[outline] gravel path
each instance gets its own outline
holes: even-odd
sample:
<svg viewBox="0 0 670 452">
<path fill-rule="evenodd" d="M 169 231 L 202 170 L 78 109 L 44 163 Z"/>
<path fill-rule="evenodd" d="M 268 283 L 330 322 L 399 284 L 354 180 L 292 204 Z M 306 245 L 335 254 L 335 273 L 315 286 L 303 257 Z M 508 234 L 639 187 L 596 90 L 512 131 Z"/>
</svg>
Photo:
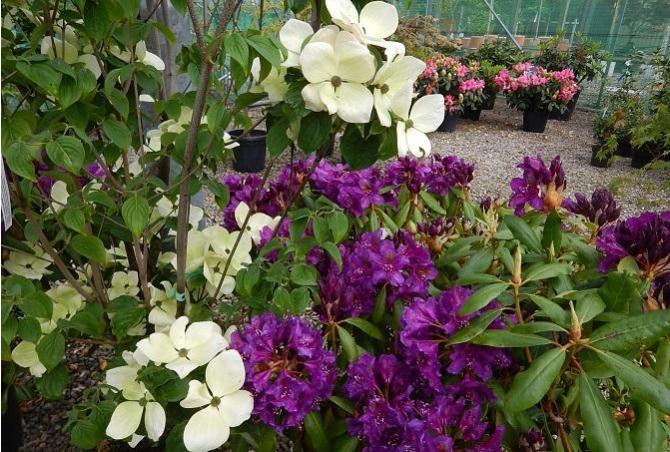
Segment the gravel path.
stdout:
<svg viewBox="0 0 670 452">
<path fill-rule="evenodd" d="M 635 170 L 630 167 L 630 159 L 619 159 L 609 168 L 598 168 L 590 166 L 593 112 L 576 111 L 570 121 L 549 121 L 544 134 L 529 133 L 521 131 L 522 113 L 506 108 L 503 99 L 499 98 L 493 111 L 483 111 L 479 122 L 461 120 L 455 133 L 434 133 L 431 137 L 434 152 L 458 155 L 475 164 L 475 171 L 472 189 L 475 195 L 489 194 L 493 196 L 508 197 L 510 193 L 509 180 L 522 172 L 515 167 L 527 155 L 541 154 L 547 163 L 557 154 L 561 156 L 566 175 L 568 193 L 581 192 L 589 195 L 598 187 L 603 186 L 611 189 L 622 208 L 622 217 L 629 217 L 646 210 L 670 210 L 670 171 Z"/>
</svg>

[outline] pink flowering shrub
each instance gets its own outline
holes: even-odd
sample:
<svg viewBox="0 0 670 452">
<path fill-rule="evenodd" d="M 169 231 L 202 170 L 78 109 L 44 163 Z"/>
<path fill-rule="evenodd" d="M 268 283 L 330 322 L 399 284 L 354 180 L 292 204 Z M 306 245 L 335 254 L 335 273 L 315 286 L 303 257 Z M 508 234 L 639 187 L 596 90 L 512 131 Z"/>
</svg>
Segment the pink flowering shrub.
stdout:
<svg viewBox="0 0 670 452">
<path fill-rule="evenodd" d="M 529 62 L 522 62 L 513 65 L 511 69 L 502 69 L 494 79 L 496 85 L 506 94 L 509 105 L 523 111 L 529 110 L 550 111 L 563 111 L 579 89 L 573 72 L 569 67 L 559 71 L 549 71 L 540 66 L 535 66 Z"/>
<path fill-rule="evenodd" d="M 464 108 L 476 109 L 481 105 L 484 99 L 483 91 L 485 87 L 485 81 L 476 77 L 472 70 L 457 57 L 447 57 L 439 55 L 427 60 L 425 69 L 415 84 L 415 88 L 419 95 L 425 95 L 439 93 L 445 97 L 445 109 L 450 114 L 456 114 Z"/>
</svg>

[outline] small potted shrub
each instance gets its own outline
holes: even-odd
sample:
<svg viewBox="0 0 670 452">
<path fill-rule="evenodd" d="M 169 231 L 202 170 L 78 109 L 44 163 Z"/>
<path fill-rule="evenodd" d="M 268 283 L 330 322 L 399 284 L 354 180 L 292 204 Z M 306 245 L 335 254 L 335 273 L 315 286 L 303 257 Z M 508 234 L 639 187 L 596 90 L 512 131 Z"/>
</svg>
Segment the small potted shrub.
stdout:
<svg viewBox="0 0 670 452">
<path fill-rule="evenodd" d="M 569 66 L 575 75 L 575 80 L 580 87 L 568 105 L 567 111 L 561 115 L 558 119 L 563 120 L 569 120 L 574 112 L 581 90 L 582 83 L 586 81 L 591 81 L 597 77 L 602 76 L 604 72 L 604 65 L 601 63 L 607 58 L 607 54 L 601 50 L 599 43 L 592 40 L 581 35 L 577 35 L 577 40 L 573 45 L 570 54 L 570 61 Z"/>
<path fill-rule="evenodd" d="M 661 156 L 667 156 L 670 152 L 670 112 L 667 105 L 660 104 L 652 115 L 648 118 L 644 120 L 636 127 L 632 130 L 632 143 L 633 147 L 631 165 L 634 168 L 642 168 Z"/>
<path fill-rule="evenodd" d="M 495 76 L 503 69 L 503 65 L 496 65 L 487 60 L 483 60 L 478 62 L 474 62 L 470 64 L 471 72 L 478 78 L 483 80 L 485 84 L 483 91 L 483 100 L 480 108 L 483 110 L 493 110 L 495 104 L 496 96 L 500 89 L 498 85 L 495 82 Z"/>
<path fill-rule="evenodd" d="M 611 164 L 618 145 L 618 139 L 615 126 L 617 124 L 612 120 L 613 116 L 606 111 L 599 114 L 594 122 L 594 137 L 596 141 L 592 147 L 592 154 L 590 164 L 596 167 L 609 167 Z"/>
<path fill-rule="evenodd" d="M 444 96 L 445 108 L 445 119 L 438 130 L 449 132 L 455 131 L 457 120 L 457 115 L 467 108 L 469 112 L 470 118 L 478 118 L 481 111 L 480 107 L 484 98 L 483 93 L 484 81 L 474 77 L 469 68 L 457 58 L 437 55 L 426 61 L 426 67 L 416 83 L 416 90 L 420 96 L 438 93 Z"/>
<path fill-rule="evenodd" d="M 476 61 L 487 61 L 493 65 L 498 65 L 508 67 L 523 59 L 524 53 L 515 46 L 508 40 L 496 40 L 485 44 L 472 55 L 471 60 Z"/>
<path fill-rule="evenodd" d="M 507 101 L 510 106 L 524 112 L 523 130 L 528 132 L 543 133 L 546 127 L 549 113 L 555 110 L 563 111 L 566 107 L 567 103 L 571 100 L 578 88 L 571 70 L 567 68 L 561 71 L 551 71 L 528 62 L 515 64 L 510 70 L 504 69 L 496 76 L 495 82 L 507 96 Z"/>
</svg>

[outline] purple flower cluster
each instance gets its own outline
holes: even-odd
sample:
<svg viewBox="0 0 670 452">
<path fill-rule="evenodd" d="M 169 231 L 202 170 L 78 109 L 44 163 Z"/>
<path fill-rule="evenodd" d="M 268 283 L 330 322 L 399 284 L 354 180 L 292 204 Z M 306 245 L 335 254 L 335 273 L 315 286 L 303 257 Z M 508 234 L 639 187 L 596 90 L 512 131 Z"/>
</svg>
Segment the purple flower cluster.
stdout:
<svg viewBox="0 0 670 452">
<path fill-rule="evenodd" d="M 385 169 L 385 185 L 395 188 L 405 185 L 411 193 L 416 194 L 425 188 L 430 192 L 442 196 L 446 195 L 452 188 L 466 188 L 473 179 L 474 165 L 469 164 L 457 156 L 443 156 L 435 155 L 431 158 L 420 160 L 407 157 L 398 159 L 389 164 Z"/>
<path fill-rule="evenodd" d="M 244 360 L 247 378 L 245 387 L 254 394 L 254 409 L 253 414 L 266 424 L 280 430 L 298 425 L 308 413 L 318 408 L 319 404 L 331 395 L 336 377 L 335 357 L 332 352 L 324 350 L 321 335 L 304 321 L 296 317 L 280 319 L 270 312 L 251 319 L 241 332 L 234 332 L 231 338 L 231 347 L 239 351 Z"/>
<path fill-rule="evenodd" d="M 340 252 L 343 262 L 342 271 L 331 261 L 321 274 L 325 275 L 320 282 L 321 303 L 317 308 L 323 320 L 342 319 L 372 312 L 375 304 L 375 297 L 382 287 L 386 287 L 388 300 L 392 302 L 398 299 L 412 299 L 418 296 L 427 296 L 429 282 L 438 275 L 427 249 L 415 241 L 409 233 L 403 232 L 392 238 L 385 238 L 382 230 L 362 234 L 356 242 L 340 245 Z"/>
<path fill-rule="evenodd" d="M 471 344 L 461 344 L 447 346 L 450 337 L 458 330 L 468 325 L 470 321 L 480 315 L 479 311 L 463 317 L 458 314 L 460 308 L 473 292 L 465 287 L 455 287 L 442 292 L 439 298 L 417 299 L 403 311 L 400 339 L 406 359 L 417 366 L 421 374 L 433 388 L 440 388 L 444 374 L 470 374 L 484 381 L 490 380 L 494 370 L 508 368 L 512 363 L 509 355 L 501 349 Z M 499 319 L 490 324 L 493 329 L 504 326 Z M 488 306 L 494 307 L 495 303 Z"/>
<path fill-rule="evenodd" d="M 380 170 L 376 168 L 368 168 L 351 172 L 345 164 L 331 164 L 322 160 L 315 170 L 310 180 L 311 187 L 337 204 L 351 216 L 360 216 L 365 210 L 374 205 L 381 205 L 385 203 L 385 199 L 381 194 L 383 183 Z"/>
<path fill-rule="evenodd" d="M 670 274 L 670 211 L 660 212 L 646 212 L 637 217 L 630 218 L 604 228 L 596 242 L 596 247 L 603 255 L 599 265 L 600 270 L 605 272 L 615 267 L 622 258 L 632 256 L 645 276 L 650 280 Z"/>
<path fill-rule="evenodd" d="M 490 389 L 484 384 L 466 376 L 460 382 L 450 385 L 441 385 L 436 389 L 425 385 L 416 367 L 408 366 L 393 355 L 387 353 L 376 358 L 366 353 L 348 368 L 346 384 L 342 387 L 345 395 L 355 403 L 356 416 L 348 420 L 349 433 L 365 440 L 365 451 L 451 451 L 455 450 L 500 451 L 503 430 L 501 426 L 497 428 L 486 419 L 486 409 L 495 399 Z"/>
<path fill-rule="evenodd" d="M 511 179 L 510 186 L 513 193 L 509 203 L 510 207 L 514 208 L 516 216 L 523 216 L 525 205 L 529 204 L 535 210 L 547 212 L 562 205 L 563 197 L 563 192 L 566 186 L 565 176 L 559 156 L 554 157 L 548 169 L 540 156 L 534 157 L 526 156 L 521 164 L 516 167 L 523 170 L 523 177 Z"/>
<path fill-rule="evenodd" d="M 572 213 L 583 215 L 591 222 L 601 227 L 618 219 L 620 215 L 620 209 L 617 205 L 612 195 L 607 189 L 600 187 L 594 191 L 589 202 L 586 196 L 581 193 L 576 193 L 573 200 L 568 198 L 563 202 L 563 206 Z"/>
</svg>

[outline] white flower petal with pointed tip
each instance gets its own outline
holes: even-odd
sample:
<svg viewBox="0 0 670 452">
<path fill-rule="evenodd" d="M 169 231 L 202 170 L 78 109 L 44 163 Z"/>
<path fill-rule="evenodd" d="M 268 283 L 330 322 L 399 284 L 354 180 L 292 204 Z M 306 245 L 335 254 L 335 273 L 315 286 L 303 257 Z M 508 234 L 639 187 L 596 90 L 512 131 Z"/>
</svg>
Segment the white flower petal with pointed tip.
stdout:
<svg viewBox="0 0 670 452">
<path fill-rule="evenodd" d="M 256 212 L 250 216 L 245 229 L 247 233 L 251 236 L 253 242 L 257 245 L 261 242 L 261 232 L 266 226 L 274 230 L 280 219 L 279 215 L 273 218 L 266 214 L 261 212 Z M 240 202 L 236 208 L 234 214 L 239 227 L 242 228 L 245 219 L 249 211 L 249 206 L 244 202 Z"/>
<path fill-rule="evenodd" d="M 50 194 L 54 211 L 59 212 L 67 203 L 69 196 L 66 183 L 63 181 L 56 181 L 52 186 Z"/>
<path fill-rule="evenodd" d="M 205 407 L 192 416 L 185 427 L 183 440 L 187 449 L 192 452 L 206 452 L 220 447 L 227 441 L 230 427 L 237 427 L 250 418 L 253 407 L 253 398 L 250 392 L 241 389 L 245 379 L 245 368 L 240 354 L 235 350 L 225 350 L 208 363 L 205 373 L 205 383 L 193 380 L 189 382 L 189 390 L 186 398 L 179 404 L 185 408 L 192 408 Z"/>
<path fill-rule="evenodd" d="M 186 377 L 193 370 L 207 363 L 218 353 L 228 347 L 228 342 L 224 339 L 220 328 L 216 323 L 209 321 L 192 323 L 187 329 L 189 319 L 185 315 L 176 320 L 170 328 L 169 334 L 161 333 L 153 333 L 147 338 L 140 340 L 136 346 L 152 361 L 159 364 L 166 364 L 166 368 L 173 370 L 182 378 Z"/>
<path fill-rule="evenodd" d="M 390 112 L 395 97 L 406 95 L 407 91 L 412 92 L 412 83 L 409 81 L 414 81 L 425 68 L 425 63 L 417 58 L 410 56 L 403 56 L 390 61 L 385 62 L 377 72 L 372 83 L 374 87 L 374 105 L 381 124 L 386 127 L 390 127 L 392 122 Z"/>
<path fill-rule="evenodd" d="M 302 93 L 307 108 L 317 112 L 326 110 L 331 114 L 337 113 L 340 118 L 349 123 L 365 123 L 369 121 L 372 108 L 374 103 L 372 94 L 364 84 L 372 79 L 375 71 L 374 58 L 365 45 L 356 41 L 354 36 L 350 33 L 344 31 L 337 34 L 334 45 L 327 42 L 316 42 L 312 41 L 306 45 L 301 54 L 300 61 L 304 76 L 310 83 L 303 88 Z"/>
<path fill-rule="evenodd" d="M 234 275 L 242 268 L 251 262 L 250 254 L 252 247 L 252 237 L 246 232 L 237 231 L 229 232 L 224 228 L 218 225 L 206 228 L 202 232 L 208 240 L 212 250 L 206 256 L 225 260 L 232 259 L 226 275 Z M 241 237 L 234 254 L 231 254 L 241 233 Z"/>
<path fill-rule="evenodd" d="M 25 341 L 21 341 L 12 351 L 11 356 L 14 363 L 21 367 L 28 368 L 31 374 L 36 377 L 40 377 L 45 373 L 47 369 L 39 360 L 36 350 L 36 343 Z"/>
<path fill-rule="evenodd" d="M 267 93 L 270 103 L 275 104 L 282 101 L 288 89 L 288 85 L 285 80 L 286 70 L 283 66 L 279 68 L 272 67 L 266 77 L 262 80 L 260 80 L 261 67 L 260 60 L 258 57 L 252 61 L 251 72 L 253 82 L 251 87 L 249 88 L 249 92 L 260 93 Z"/>
<path fill-rule="evenodd" d="M 138 272 L 136 271 L 123 272 L 119 271 L 114 273 L 111 280 L 111 286 L 108 290 L 109 299 L 112 300 L 123 295 L 136 296 L 139 292 L 139 281 Z"/>
<path fill-rule="evenodd" d="M 8 259 L 2 264 L 3 268 L 10 273 L 34 280 L 41 280 L 43 276 L 53 273 L 47 269 L 51 264 L 51 257 L 39 247 L 28 242 L 24 242 L 29 248 L 33 249 L 34 254 L 30 254 L 20 251 L 10 251 Z"/>
<path fill-rule="evenodd" d="M 359 14 L 351 0 L 326 0 L 326 6 L 333 22 L 343 29 L 352 33 L 360 42 L 384 48 L 387 56 L 390 60 L 397 55 L 404 54 L 405 49 L 403 44 L 385 40 L 396 31 L 399 21 L 397 10 L 393 5 L 382 1 L 373 1 L 366 4 Z"/>
<path fill-rule="evenodd" d="M 128 386 L 132 384 L 136 384 L 137 375 L 142 366 L 136 359 L 134 354 L 127 350 L 122 352 L 122 357 L 126 363 L 126 365 L 120 366 L 107 370 L 105 374 L 105 384 L 113 387 L 121 391 Z"/>
<path fill-rule="evenodd" d="M 106 430 L 106 434 L 113 439 L 122 440 L 132 436 L 138 430 L 144 414 L 145 428 L 147 432 L 147 436 L 154 441 L 158 440 L 163 433 L 165 428 L 166 418 L 165 411 L 161 404 L 155 401 L 153 397 L 145 387 L 143 383 L 128 384 L 123 391 L 123 396 L 126 400 L 118 405 L 115 409 Z"/>
<path fill-rule="evenodd" d="M 411 94 L 403 94 L 395 97 L 392 103 L 391 109 L 399 118 L 396 126 L 398 155 L 403 157 L 410 153 L 415 156 L 422 157 L 429 155 L 431 151 L 431 144 L 426 134 L 435 131 L 441 123 L 444 117 L 444 103 L 443 96 L 436 94 L 425 96 L 418 99 L 410 109 Z"/>
<path fill-rule="evenodd" d="M 138 100 L 140 101 L 138 102 L 154 103 L 155 101 L 155 100 L 151 95 L 145 94 L 140 94 Z"/>
<path fill-rule="evenodd" d="M 303 45 L 308 38 L 314 34 L 313 30 L 310 24 L 296 19 L 289 19 L 282 27 L 279 32 L 279 39 L 282 45 L 287 49 L 288 53 L 286 60 L 281 65 L 285 67 L 294 67 L 299 66 L 299 58 Z"/>
<path fill-rule="evenodd" d="M 62 306 L 65 308 L 67 316 L 71 316 L 75 314 L 83 307 L 84 301 L 84 297 L 76 290 L 68 284 L 63 283 L 59 283 L 44 293 L 51 298 L 54 303 Z"/>
<path fill-rule="evenodd" d="M 150 303 L 152 307 L 148 317 L 148 322 L 153 324 L 156 332 L 167 332 L 176 319 L 177 307 L 177 300 L 172 296 L 168 296 L 167 293 L 172 291 L 172 285 L 167 281 L 162 281 L 165 291 L 161 290 L 150 284 L 150 288 L 151 298 Z"/>
</svg>

